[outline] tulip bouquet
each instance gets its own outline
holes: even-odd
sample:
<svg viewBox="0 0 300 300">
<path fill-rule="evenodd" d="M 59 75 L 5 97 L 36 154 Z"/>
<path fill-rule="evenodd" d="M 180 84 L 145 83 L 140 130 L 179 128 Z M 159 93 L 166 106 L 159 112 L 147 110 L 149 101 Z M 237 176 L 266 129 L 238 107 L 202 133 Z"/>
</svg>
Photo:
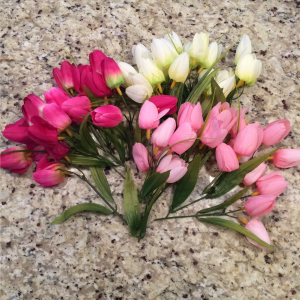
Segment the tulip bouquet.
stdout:
<svg viewBox="0 0 300 300">
<path fill-rule="evenodd" d="M 258 217 L 269 213 L 275 205 L 275 198 L 283 192 L 288 184 L 279 171 L 264 175 L 266 168 L 265 161 L 271 160 L 278 168 L 288 168 L 300 164 L 300 149 L 270 149 L 269 153 L 259 156 L 257 150 L 261 145 L 272 146 L 284 139 L 290 131 L 290 121 L 283 119 L 273 122 L 264 128 L 258 123 L 249 124 L 245 119 L 246 108 L 241 108 L 239 98 L 245 87 L 253 85 L 261 73 L 262 65 L 253 53 L 250 38 L 244 34 L 236 48 L 235 69 L 221 70 L 215 67 L 229 49 L 222 54 L 220 40 L 210 43 L 206 33 L 195 34 L 193 41 L 183 45 L 177 34 L 173 32 L 160 39 L 153 39 L 150 52 L 143 44 L 134 45 L 132 51 L 136 68 L 124 62 L 116 62 L 97 49 L 89 55 L 90 65 L 76 65 L 71 55 L 72 64 L 66 61 L 52 71 L 57 86 L 44 93 L 45 101 L 32 94 L 25 97 L 22 109 L 24 117 L 13 124 L 7 125 L 2 133 L 4 137 L 21 145 L 10 148 L 1 153 L 1 167 L 15 173 L 24 173 L 34 161 L 37 166 L 32 178 L 41 186 L 50 187 L 60 184 L 69 176 L 76 176 L 86 182 L 103 201 L 103 205 L 92 203 L 83 203 L 67 209 L 50 224 L 58 224 L 79 211 L 96 211 L 108 215 L 117 215 L 129 228 L 131 234 L 140 240 L 145 237 L 149 214 L 154 204 L 167 189 L 174 191 L 168 215 L 155 221 L 177 218 L 193 217 L 200 221 L 233 229 L 243 234 L 256 246 L 271 248 L 269 235 Z M 221 172 L 203 190 L 200 199 L 188 200 L 196 185 L 200 170 L 206 163 L 211 164 L 214 157 Z M 112 168 L 120 177 L 124 178 L 123 211 L 119 211 L 102 168 Z M 225 195 L 240 185 L 237 192 L 218 205 L 197 211 L 192 215 L 173 215 L 185 208 L 205 199 L 214 199 Z M 133 159 L 139 171 L 144 174 L 145 179 L 141 188 L 137 190 L 126 162 Z M 237 209 L 230 211 L 229 207 L 242 198 L 249 199 Z M 94 182 L 89 181 L 79 167 L 89 168 Z M 249 195 L 249 189 L 256 183 L 257 191 Z M 248 222 L 239 215 L 253 216 Z M 237 99 L 238 110 L 230 106 Z M 76 168 L 76 173 L 65 169 L 69 166 Z M 239 225 L 237 220 L 247 225 Z"/>
</svg>

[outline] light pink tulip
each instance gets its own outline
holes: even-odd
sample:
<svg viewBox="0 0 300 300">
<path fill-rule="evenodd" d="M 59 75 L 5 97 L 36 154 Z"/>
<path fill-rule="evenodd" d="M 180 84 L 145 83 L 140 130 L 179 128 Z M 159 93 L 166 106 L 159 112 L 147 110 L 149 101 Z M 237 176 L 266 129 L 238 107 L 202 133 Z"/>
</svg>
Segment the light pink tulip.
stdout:
<svg viewBox="0 0 300 300">
<path fill-rule="evenodd" d="M 105 105 L 95 109 L 91 114 L 93 122 L 96 126 L 103 127 L 114 127 L 118 125 L 123 119 L 122 113 L 120 109 L 118 107 L 111 105 Z"/>
<path fill-rule="evenodd" d="M 263 131 L 260 124 L 256 123 L 248 125 L 238 133 L 235 139 L 234 146 L 233 148 L 236 153 L 243 156 L 251 156 L 258 148 L 261 144 L 263 137 Z"/>
<path fill-rule="evenodd" d="M 5 129 L 2 132 L 3 136 L 8 139 L 15 142 L 25 144 L 32 142 L 28 132 L 29 125 L 24 116 L 23 118 L 12 124 L 6 125 Z"/>
<path fill-rule="evenodd" d="M 153 96 L 149 98 L 149 101 L 153 103 L 154 103 L 158 110 L 158 111 L 162 111 L 166 109 L 170 109 L 169 110 L 167 114 L 172 114 L 176 112 L 177 110 L 177 98 L 173 96 L 167 95 L 156 95 L 158 96 Z"/>
<path fill-rule="evenodd" d="M 169 141 L 176 128 L 176 123 L 174 119 L 172 118 L 168 118 L 155 129 L 152 135 L 151 140 L 155 150 L 154 149 L 154 154 L 156 154 L 158 150 L 158 148 L 163 148 L 167 147 Z"/>
<path fill-rule="evenodd" d="M 133 157 L 135 162 L 137 166 L 140 171 L 148 171 L 149 169 L 149 165 L 148 156 L 149 158 L 148 152 L 146 148 L 143 144 L 139 143 L 135 143 L 132 150 Z"/>
<path fill-rule="evenodd" d="M 264 128 L 263 133 L 263 139 L 262 143 L 267 146 L 269 146 L 274 145 L 282 140 L 287 136 L 291 129 L 290 123 L 291 122 L 285 119 L 280 119 L 269 124 Z"/>
<path fill-rule="evenodd" d="M 245 108 L 240 110 L 240 117 L 239 132 L 244 129 L 247 125 L 245 121 L 245 115 L 246 111 L 250 108 Z M 237 111 L 239 110 L 235 111 L 236 121 L 233 127 L 231 128 L 230 133 L 233 139 L 234 138 L 237 136 L 238 121 L 239 111 Z"/>
<path fill-rule="evenodd" d="M 273 157 L 273 161 L 274 165 L 280 168 L 289 168 L 295 166 L 300 165 L 300 149 L 281 149 L 277 151 L 276 151 Z"/>
<path fill-rule="evenodd" d="M 184 103 L 180 107 L 178 114 L 177 121 L 178 127 L 181 125 L 186 122 L 190 124 L 193 130 L 196 131 L 200 130 L 203 124 L 202 111 L 202 110 L 201 106 L 199 102 L 196 104 L 192 104 L 188 102 Z"/>
<path fill-rule="evenodd" d="M 221 143 L 222 143 L 228 132 L 228 130 L 220 127 L 220 121 L 219 121 L 215 119 L 211 119 L 213 120 L 208 120 L 208 121 L 204 130 L 202 134 L 201 142 L 211 148 L 215 148 L 217 146 Z"/>
<path fill-rule="evenodd" d="M 168 143 L 169 145 L 170 146 L 174 144 L 183 140 L 189 139 L 193 139 L 191 140 L 182 142 L 175 145 L 171 147 L 171 150 L 179 154 L 180 155 L 190 148 L 193 144 L 197 135 L 189 123 L 183 123 L 182 125 L 177 128 L 177 129 L 171 137 Z"/>
<path fill-rule="evenodd" d="M 244 207 L 248 215 L 255 216 L 261 216 L 266 214 L 272 211 L 276 203 L 275 198 L 277 197 L 270 195 L 257 195 L 259 196 L 255 196 L 248 199 L 245 204 Z"/>
<path fill-rule="evenodd" d="M 281 173 L 283 171 L 277 171 L 272 173 L 271 173 L 264 176 L 258 179 L 256 183 L 259 194 L 264 195 L 269 195 L 278 196 L 285 191 L 286 188 L 288 184 L 285 180 L 283 176 L 277 174 Z"/>
<path fill-rule="evenodd" d="M 159 119 L 165 115 L 166 115 L 169 110 L 169 109 L 162 110 L 159 114 L 157 107 L 151 102 L 147 100 L 146 100 L 142 106 L 140 111 L 139 118 L 139 127 L 143 129 L 150 130 L 159 126 Z"/>
<path fill-rule="evenodd" d="M 15 146 L 17 147 L 12 147 L 7 149 L 3 151 L 0 157 L 0 166 L 1 168 L 10 170 L 13 173 L 24 173 L 30 166 L 32 162 L 32 156 L 30 152 L 16 152 L 3 154 L 6 152 L 11 151 L 26 150 L 28 149 L 24 146 Z"/>
<path fill-rule="evenodd" d="M 45 101 L 49 104 L 56 104 L 61 107 L 64 102 L 71 98 L 67 93 L 59 88 L 53 87 L 51 88 L 50 88 L 49 92 L 44 92 Z"/>
<path fill-rule="evenodd" d="M 222 143 L 217 146 L 216 151 L 216 158 L 219 169 L 224 172 L 230 172 L 239 168 L 239 163 L 236 155 L 232 148 L 228 145 L 224 143 Z"/>
<path fill-rule="evenodd" d="M 260 218 L 253 218 L 246 224 L 245 228 L 252 232 L 262 240 L 267 243 L 270 244 L 270 239 L 268 234 L 264 226 L 260 220 L 258 219 Z M 250 243 L 262 249 L 264 249 L 266 248 L 262 246 L 258 244 L 258 243 L 247 237 L 246 237 Z"/>
<path fill-rule="evenodd" d="M 170 170 L 170 174 L 166 182 L 169 183 L 173 183 L 177 181 L 183 177 L 186 174 L 188 165 L 183 159 L 180 159 L 180 157 L 176 155 L 166 155 L 160 162 L 156 170 L 157 172 L 162 173 L 163 173 Z"/>
<path fill-rule="evenodd" d="M 252 171 L 247 174 L 244 179 L 242 183 L 246 186 L 248 186 L 252 184 L 258 180 L 264 173 L 266 169 L 266 165 L 267 164 L 263 163 L 256 168 Z"/>
<path fill-rule="evenodd" d="M 89 58 L 91 67 L 93 71 L 95 71 L 101 73 L 101 63 L 103 59 L 107 58 L 107 57 L 102 51 L 98 50 L 94 50 L 93 52 L 89 54 Z"/>
</svg>

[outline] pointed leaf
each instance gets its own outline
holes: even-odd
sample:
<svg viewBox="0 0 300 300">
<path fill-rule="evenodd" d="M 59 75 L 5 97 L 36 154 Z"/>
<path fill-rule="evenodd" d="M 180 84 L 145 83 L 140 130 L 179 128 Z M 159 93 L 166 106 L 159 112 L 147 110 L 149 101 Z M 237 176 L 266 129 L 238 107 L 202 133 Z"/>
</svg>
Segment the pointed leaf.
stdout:
<svg viewBox="0 0 300 300">
<path fill-rule="evenodd" d="M 97 147 L 88 129 L 87 122 L 87 120 L 89 116 L 89 114 L 87 114 L 82 124 L 81 124 L 79 133 L 82 146 L 86 149 L 89 153 L 98 154 Z"/>
<path fill-rule="evenodd" d="M 78 154 L 68 153 L 68 157 L 71 161 L 71 164 L 77 165 L 81 165 L 93 167 L 98 167 L 115 166 L 114 164 L 105 158 L 103 157 L 97 157 L 97 158 L 89 156 Z"/>
<path fill-rule="evenodd" d="M 212 94 L 216 95 L 215 96 L 214 103 L 216 103 L 216 104 L 220 102 L 222 103 L 226 102 L 226 99 L 222 89 L 215 80 L 214 78 L 211 78 L 211 84 Z"/>
<path fill-rule="evenodd" d="M 70 216 L 79 212 L 86 211 L 95 211 L 103 213 L 107 215 L 109 215 L 113 213 L 112 211 L 105 207 L 101 205 L 93 203 L 83 203 L 72 207 L 66 210 L 59 216 L 53 220 L 50 224 L 50 225 L 59 224 L 63 222 L 69 218 Z"/>
<path fill-rule="evenodd" d="M 168 178 L 170 174 L 170 171 L 166 171 L 168 172 L 161 173 L 157 172 L 148 177 L 145 181 L 142 188 L 141 193 L 141 197 L 144 198 L 149 195 L 155 190 L 165 183 Z"/>
<path fill-rule="evenodd" d="M 197 218 L 199 221 L 213 224 L 221 226 L 235 230 L 246 236 L 250 238 L 259 244 L 267 248 L 274 249 L 273 246 L 272 246 L 267 243 L 263 241 L 253 233 L 242 226 L 231 221 L 225 219 L 219 218 L 203 218 L 197 217 Z"/>
</svg>

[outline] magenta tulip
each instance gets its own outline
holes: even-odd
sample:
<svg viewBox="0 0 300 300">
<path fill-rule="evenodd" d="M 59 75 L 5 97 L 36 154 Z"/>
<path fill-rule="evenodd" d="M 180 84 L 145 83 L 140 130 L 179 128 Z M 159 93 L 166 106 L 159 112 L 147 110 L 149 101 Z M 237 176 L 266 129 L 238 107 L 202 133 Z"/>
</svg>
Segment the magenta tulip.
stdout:
<svg viewBox="0 0 300 300">
<path fill-rule="evenodd" d="M 277 171 L 272 173 L 271 173 L 264 176 L 258 179 L 256 183 L 259 194 L 264 195 L 269 195 L 278 196 L 285 191 L 286 188 L 288 184 L 285 180 L 283 176 L 279 175 L 277 175 L 283 171 Z"/>
<path fill-rule="evenodd" d="M 153 145 L 155 150 L 154 149 L 154 154 L 156 154 L 158 150 L 158 148 L 163 148 L 167 147 L 169 140 L 174 132 L 176 127 L 176 123 L 174 119 L 173 118 L 169 118 L 166 120 L 157 127 L 153 133 L 151 139 Z"/>
<path fill-rule="evenodd" d="M 55 160 L 58 161 L 65 157 L 68 153 L 70 149 L 70 147 L 65 142 L 61 141 L 59 142 L 58 142 L 56 146 L 52 147 L 45 147 L 45 149 L 50 156 Z"/>
<path fill-rule="evenodd" d="M 2 132 L 3 136 L 8 139 L 14 142 L 25 144 L 32 142 L 32 141 L 29 135 L 29 130 L 28 132 L 29 125 L 26 120 L 24 116 L 23 118 L 12 124 L 6 125 L 5 129 Z"/>
<path fill-rule="evenodd" d="M 101 73 L 103 76 L 106 82 L 107 86 L 111 89 L 117 88 L 124 83 L 124 79 L 120 68 L 116 62 L 111 58 L 105 57 L 101 62 Z"/>
<path fill-rule="evenodd" d="M 246 224 L 245 228 L 252 232 L 262 240 L 267 243 L 270 244 L 270 239 L 268 234 L 264 226 L 260 220 L 258 219 L 260 218 L 253 218 Z M 249 242 L 256 246 L 260 248 L 264 249 L 266 248 L 262 246 L 258 244 L 258 243 L 247 237 L 246 237 Z"/>
<path fill-rule="evenodd" d="M 261 144 L 263 137 L 263 131 L 260 124 L 256 123 L 248 125 L 238 133 L 235 139 L 234 146 L 233 148 L 236 153 L 243 156 L 251 156 L 258 148 Z"/>
<path fill-rule="evenodd" d="M 256 168 L 252 171 L 248 173 L 245 177 L 243 181 L 243 184 L 246 186 L 248 186 L 252 184 L 258 180 L 264 173 L 266 169 L 266 165 L 267 164 L 263 163 Z"/>
<path fill-rule="evenodd" d="M 178 126 L 186 122 L 190 124 L 192 128 L 196 132 L 200 130 L 203 124 L 202 111 L 202 110 L 201 106 L 199 102 L 196 104 L 192 104 L 188 102 L 185 103 L 181 105 L 178 113 L 177 122 Z"/>
<path fill-rule="evenodd" d="M 71 98 L 63 103 L 62 105 L 62 109 L 69 115 L 73 122 L 82 123 L 86 115 L 92 110 L 90 100 L 85 96 L 79 96 L 81 97 L 77 97 Z"/>
<path fill-rule="evenodd" d="M 149 158 L 148 152 L 146 148 L 143 144 L 139 143 L 135 143 L 132 149 L 132 152 L 134 160 L 137 166 L 140 171 L 148 171 L 149 169 L 149 165 L 148 156 Z"/>
<path fill-rule="evenodd" d="M 208 120 L 208 121 L 204 130 L 202 134 L 201 142 L 211 148 L 215 148 L 217 146 L 221 143 L 222 143 L 228 132 L 228 130 L 224 128 L 221 128 L 219 121 L 215 119 L 211 120 Z"/>
<path fill-rule="evenodd" d="M 56 104 L 61 107 L 63 103 L 69 99 L 70 99 L 70 96 L 64 91 L 59 88 L 53 87 L 51 88 L 50 88 L 49 92 L 44 91 L 45 102 L 46 100 L 47 104 Z"/>
<path fill-rule="evenodd" d="M 230 172 L 239 168 L 239 163 L 236 155 L 232 148 L 228 145 L 224 143 L 222 143 L 217 146 L 216 151 L 216 158 L 219 169 L 224 172 Z"/>
<path fill-rule="evenodd" d="M 22 106 L 22 110 L 23 114 L 26 119 L 27 123 L 31 125 L 31 118 L 34 116 L 39 116 L 44 117 L 43 110 L 47 104 L 41 99 L 38 97 L 32 94 L 31 94 L 24 98 L 24 105 Z"/>
<path fill-rule="evenodd" d="M 165 95 L 156 95 L 158 96 L 153 96 L 149 98 L 149 101 L 153 103 L 157 108 L 159 112 L 165 110 L 165 109 L 169 109 L 168 113 L 166 114 L 174 114 L 177 110 L 177 98 L 173 96 Z"/>
<path fill-rule="evenodd" d="M 248 199 L 245 204 L 244 207 L 248 215 L 255 216 L 261 216 L 266 214 L 272 211 L 276 203 L 275 198 L 277 197 L 270 195 L 257 195 L 259 196 L 255 196 Z"/>
<path fill-rule="evenodd" d="M 0 160 L 0 166 L 1 168 L 10 170 L 13 173 L 24 173 L 30 166 L 32 162 L 32 156 L 30 152 L 18 152 L 6 153 L 5 155 L 5 152 L 12 151 L 27 150 L 28 149 L 24 146 L 15 146 L 17 147 L 13 147 L 9 148 L 1 153 Z"/>
<path fill-rule="evenodd" d="M 190 148 L 193 144 L 194 143 L 197 136 L 197 135 L 189 123 L 183 123 L 182 125 L 178 127 L 178 128 L 171 137 L 169 141 L 169 146 L 173 145 L 171 148 L 171 150 L 179 154 L 180 155 Z M 192 139 L 187 141 L 181 142 L 179 142 L 187 139 Z M 177 143 L 176 146 L 172 144 Z"/>
<path fill-rule="evenodd" d="M 281 149 L 277 151 L 276 151 L 273 157 L 273 161 L 274 165 L 280 168 L 289 168 L 295 166 L 300 165 L 300 149 Z"/>
<path fill-rule="evenodd" d="M 177 181 L 183 177 L 186 173 L 187 171 L 188 163 L 184 163 L 186 162 L 178 156 L 176 155 L 166 155 L 160 162 L 156 170 L 157 172 L 162 173 L 167 172 L 165 171 L 170 171 L 170 175 L 166 181 L 168 183 L 173 183 Z"/>
<path fill-rule="evenodd" d="M 98 50 L 94 50 L 93 52 L 89 54 L 90 65 L 93 71 L 95 71 L 101 73 L 101 63 L 103 59 L 107 58 L 107 57 L 102 51 Z"/>
<path fill-rule="evenodd" d="M 287 136 L 291 129 L 290 123 L 291 122 L 285 119 L 280 119 L 269 124 L 264 128 L 263 133 L 263 138 L 262 143 L 267 146 L 269 146 L 274 145 L 282 140 Z"/>
<path fill-rule="evenodd" d="M 67 61 L 63 61 L 61 65 L 61 69 L 57 68 L 53 69 L 53 76 L 55 80 L 58 87 L 63 90 L 65 88 L 70 91 L 71 94 L 75 93 L 74 92 L 73 88 L 74 89 L 78 92 L 80 92 L 80 72 L 78 68 L 73 64 L 71 64 Z"/>
<path fill-rule="evenodd" d="M 94 124 L 100 127 L 114 127 L 118 125 L 123 119 L 122 113 L 120 109 L 118 107 L 111 105 L 105 105 L 95 109 L 91 114 L 92 118 Z"/>
<path fill-rule="evenodd" d="M 39 151 L 45 151 L 45 147 L 36 143 L 32 141 L 33 142 L 29 142 L 31 143 L 26 144 L 26 146 L 28 150 Z M 32 157 L 34 162 L 37 164 L 41 158 L 46 154 L 44 153 L 36 152 L 32 152 Z"/>
</svg>

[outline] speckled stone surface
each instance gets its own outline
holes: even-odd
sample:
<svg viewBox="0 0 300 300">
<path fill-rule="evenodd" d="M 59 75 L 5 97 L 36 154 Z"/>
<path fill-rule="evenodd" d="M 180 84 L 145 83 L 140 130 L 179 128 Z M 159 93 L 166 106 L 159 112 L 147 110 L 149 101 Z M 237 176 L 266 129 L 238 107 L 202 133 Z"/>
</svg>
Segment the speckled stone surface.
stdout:
<svg viewBox="0 0 300 300">
<path fill-rule="evenodd" d="M 264 251 L 249 244 L 244 237 L 232 231 L 200 223 L 193 219 L 175 220 L 150 223 L 146 238 L 139 243 L 132 237 L 119 219 L 96 214 L 82 213 L 60 225 L 49 227 L 49 223 L 66 208 L 82 202 L 101 202 L 86 184 L 71 176 L 62 184 L 50 190 L 37 186 L 31 177 L 34 166 L 21 176 L 1 170 L 0 203 L 1 240 L 0 273 L 0 300 L 19 299 L 86 299 L 300 299 L 299 259 L 300 255 L 300 198 L 299 193 L 300 167 L 283 170 L 283 174 L 290 183 L 285 192 L 279 198 L 273 212 L 261 218 L 270 235 L 275 251 Z M 300 28 L 299 15 L 300 1 L 245 1 L 194 1 L 190 0 L 162 1 L 89 1 L 53 0 L 43 1 L 19 0 L 1 1 L 1 129 L 20 118 L 22 99 L 30 92 L 42 97 L 44 91 L 55 85 L 51 72 L 66 56 L 63 48 L 69 49 L 78 63 L 88 64 L 88 53 L 98 48 L 118 60 L 122 58 L 122 42 L 125 46 L 125 61 L 131 62 L 131 48 L 134 43 L 143 43 L 149 47 L 152 37 L 162 37 L 165 33 L 164 27 L 177 32 L 186 43 L 197 32 L 208 32 L 212 41 L 223 35 L 222 43 L 226 49 L 241 33 L 247 33 L 251 38 L 254 49 L 263 63 L 263 71 L 259 81 L 251 88 L 246 88 L 241 100 L 243 107 L 250 106 L 247 117 L 250 122 L 257 121 L 264 125 L 279 118 L 288 118 L 292 124 L 292 131 L 281 144 L 300 148 L 299 37 Z M 121 210 L 123 182 L 112 170 L 107 175 L 114 196 Z M 171 190 L 155 205 L 150 219 L 164 216 L 171 201 Z M 216 166 L 208 165 L 199 178 L 197 187 L 190 198 L 195 199 L 208 182 L 206 171 L 213 177 L 216 173 Z M 216 200 L 198 204 L 184 212 L 188 214 L 221 201 Z M 232 66 L 234 53 L 230 51 L 221 67 Z M 14 144 L 1 138 L 1 151 Z M 142 175 L 134 174 L 140 188 Z M 269 164 L 268 172 L 277 168 Z M 133 164 L 128 162 L 134 175 Z M 266 147 L 261 153 L 267 152 Z"/>
</svg>

